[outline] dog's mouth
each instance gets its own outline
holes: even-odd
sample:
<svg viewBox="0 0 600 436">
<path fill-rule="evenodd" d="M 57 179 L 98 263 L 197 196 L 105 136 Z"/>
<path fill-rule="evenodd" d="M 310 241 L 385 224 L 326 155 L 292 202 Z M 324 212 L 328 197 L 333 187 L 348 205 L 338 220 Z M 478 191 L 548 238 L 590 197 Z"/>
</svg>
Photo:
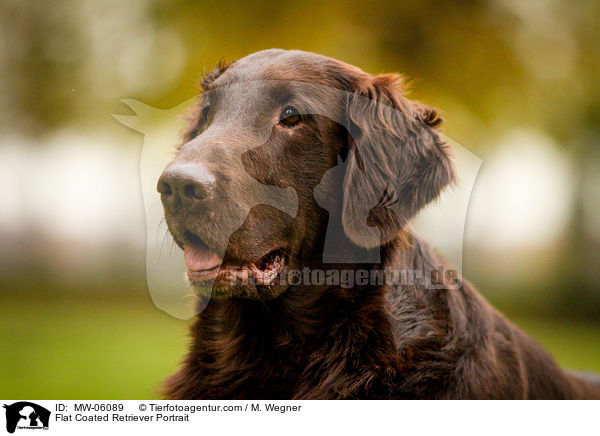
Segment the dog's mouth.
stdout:
<svg viewBox="0 0 600 436">
<path fill-rule="evenodd" d="M 189 231 L 186 231 L 183 245 L 185 261 L 188 268 L 187 277 L 193 285 L 205 286 L 210 282 L 219 282 L 220 285 L 252 282 L 260 286 L 268 286 L 272 285 L 287 263 L 288 257 L 286 250 L 282 247 L 271 250 L 253 262 L 244 262 L 238 265 L 230 262 L 224 262 L 222 257 L 199 237 Z"/>
</svg>

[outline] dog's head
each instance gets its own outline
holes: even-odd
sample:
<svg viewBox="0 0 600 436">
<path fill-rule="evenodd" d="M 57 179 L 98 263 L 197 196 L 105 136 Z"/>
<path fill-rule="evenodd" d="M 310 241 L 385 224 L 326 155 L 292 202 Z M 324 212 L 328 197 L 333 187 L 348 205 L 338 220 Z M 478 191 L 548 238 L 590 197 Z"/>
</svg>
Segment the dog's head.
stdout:
<svg viewBox="0 0 600 436">
<path fill-rule="evenodd" d="M 441 121 L 433 110 L 403 97 L 400 77 L 393 75 L 370 75 L 357 68 L 331 58 L 299 51 L 268 50 L 250 55 L 229 65 L 220 65 L 202 80 L 203 92 L 194 110 L 177 155 L 165 170 L 158 183 L 168 226 L 177 244 L 184 250 L 190 282 L 200 288 L 214 285 L 213 295 L 271 299 L 286 290 L 287 285 L 276 278 L 283 268 L 296 269 L 317 265 L 322 259 L 323 243 L 329 220 L 338 216 L 347 242 L 358 247 L 373 248 L 391 241 L 417 211 L 436 197 L 454 177 L 446 146 L 435 129 Z M 338 170 L 323 176 L 336 165 Z"/>
</svg>

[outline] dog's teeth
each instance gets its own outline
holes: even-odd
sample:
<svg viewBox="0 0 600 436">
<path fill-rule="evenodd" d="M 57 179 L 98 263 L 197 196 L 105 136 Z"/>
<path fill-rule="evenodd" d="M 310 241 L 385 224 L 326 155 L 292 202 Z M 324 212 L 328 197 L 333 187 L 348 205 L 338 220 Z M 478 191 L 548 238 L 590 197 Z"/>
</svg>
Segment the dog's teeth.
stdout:
<svg viewBox="0 0 600 436">
<path fill-rule="evenodd" d="M 246 280 L 251 273 L 254 277 L 257 284 L 267 286 L 271 285 L 281 270 L 284 264 L 283 259 L 278 255 L 271 260 L 265 263 L 265 264 L 261 270 L 256 264 L 251 264 L 247 267 L 243 269 L 244 274 L 238 274 L 239 280 Z"/>
</svg>

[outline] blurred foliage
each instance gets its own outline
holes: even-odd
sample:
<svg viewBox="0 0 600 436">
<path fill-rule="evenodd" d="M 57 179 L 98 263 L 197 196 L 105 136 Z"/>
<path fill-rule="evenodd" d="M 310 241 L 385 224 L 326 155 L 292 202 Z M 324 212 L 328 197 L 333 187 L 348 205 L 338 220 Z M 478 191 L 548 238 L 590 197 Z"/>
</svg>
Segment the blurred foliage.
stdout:
<svg viewBox="0 0 600 436">
<path fill-rule="evenodd" d="M 274 47 L 304 49 L 335 57 L 374 73 L 396 71 L 406 74 L 415 97 L 442 109 L 448 135 L 484 158 L 503 132 L 520 127 L 538 129 L 551 137 L 568 152 L 575 171 L 572 219 L 562 241 L 544 253 L 546 278 L 535 282 L 540 286 L 561 290 L 549 310 L 562 310 L 565 305 L 600 316 L 600 241 L 588 235 L 585 224 L 585 203 L 598 199 L 599 187 L 593 188 L 594 195 L 584 196 L 585 185 L 600 168 L 600 49 L 600 2 L 589 0 L 571 2 L 556 0 L 490 0 L 397 2 L 384 0 L 368 3 L 335 1 L 292 3 L 257 0 L 224 2 L 173 0 L 96 1 L 65 2 L 56 0 L 28 4 L 15 0 L 5 0 L 0 7 L 0 129 L 33 138 L 33 142 L 43 147 L 46 138 L 65 126 L 90 131 L 115 131 L 115 123 L 109 114 L 123 111 L 119 98 L 134 98 L 159 107 L 171 107 L 196 94 L 198 77 L 222 58 L 233 60 L 258 50 Z M 497 281 L 487 266 L 496 261 L 472 250 L 465 260 L 465 271 L 495 298 L 495 288 L 507 287 L 503 280 Z"/>
<path fill-rule="evenodd" d="M 448 124 L 448 131 L 474 146 L 491 127 L 501 129 L 518 123 L 536 124 L 565 140 L 585 128 L 599 129 L 600 120 L 599 93 L 600 51 L 594 49 L 600 37 L 600 4 L 593 0 L 573 2 L 546 0 L 528 2 L 492 0 L 396 2 L 382 1 L 369 3 L 332 1 L 328 2 L 281 3 L 259 0 L 226 2 L 218 5 L 208 1 L 162 1 L 100 2 L 92 0 L 66 3 L 59 0 L 39 2 L 31 8 L 16 0 L 6 0 L 0 6 L 2 42 L 2 86 L 8 100 L 1 116 L 39 133 L 71 121 L 93 122 L 122 96 L 143 99 L 157 105 L 174 105 L 196 93 L 195 81 L 199 74 L 223 57 L 232 60 L 261 49 L 274 47 L 310 50 L 345 60 L 372 72 L 399 71 L 416 80 L 416 95 L 444 109 L 448 117 L 459 121 Z"/>
</svg>

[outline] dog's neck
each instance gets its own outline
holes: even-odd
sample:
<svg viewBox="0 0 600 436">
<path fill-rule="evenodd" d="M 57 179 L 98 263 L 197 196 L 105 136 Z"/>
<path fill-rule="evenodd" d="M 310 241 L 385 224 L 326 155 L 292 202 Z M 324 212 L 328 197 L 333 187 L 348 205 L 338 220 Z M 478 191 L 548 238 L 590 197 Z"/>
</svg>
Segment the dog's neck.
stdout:
<svg viewBox="0 0 600 436">
<path fill-rule="evenodd" d="M 228 299 L 213 299 L 199 315 L 193 329 L 194 342 L 183 369 L 167 381 L 166 392 L 170 398 L 194 398 L 200 396 L 214 398 L 234 398 L 251 388 L 256 392 L 256 397 L 328 397 L 327 389 L 350 389 L 346 387 L 331 386 L 319 379 L 322 368 L 332 364 L 327 357 L 339 354 L 340 350 L 333 351 L 330 347 L 342 347 L 348 360 L 336 363 L 340 372 L 350 371 L 355 357 L 360 354 L 362 359 L 372 359 L 377 368 L 393 368 L 399 372 L 402 366 L 397 353 L 398 339 L 391 323 L 386 286 L 368 284 L 347 289 L 340 286 L 292 286 L 282 295 L 272 300 Z M 395 268 L 411 268 L 422 263 L 422 253 L 404 236 L 382 247 L 383 264 L 359 265 L 343 264 L 344 268 L 355 270 L 381 268 L 391 265 Z M 199 377 L 197 383 L 189 383 L 189 377 Z M 322 390 L 317 392 L 315 386 Z"/>
</svg>

